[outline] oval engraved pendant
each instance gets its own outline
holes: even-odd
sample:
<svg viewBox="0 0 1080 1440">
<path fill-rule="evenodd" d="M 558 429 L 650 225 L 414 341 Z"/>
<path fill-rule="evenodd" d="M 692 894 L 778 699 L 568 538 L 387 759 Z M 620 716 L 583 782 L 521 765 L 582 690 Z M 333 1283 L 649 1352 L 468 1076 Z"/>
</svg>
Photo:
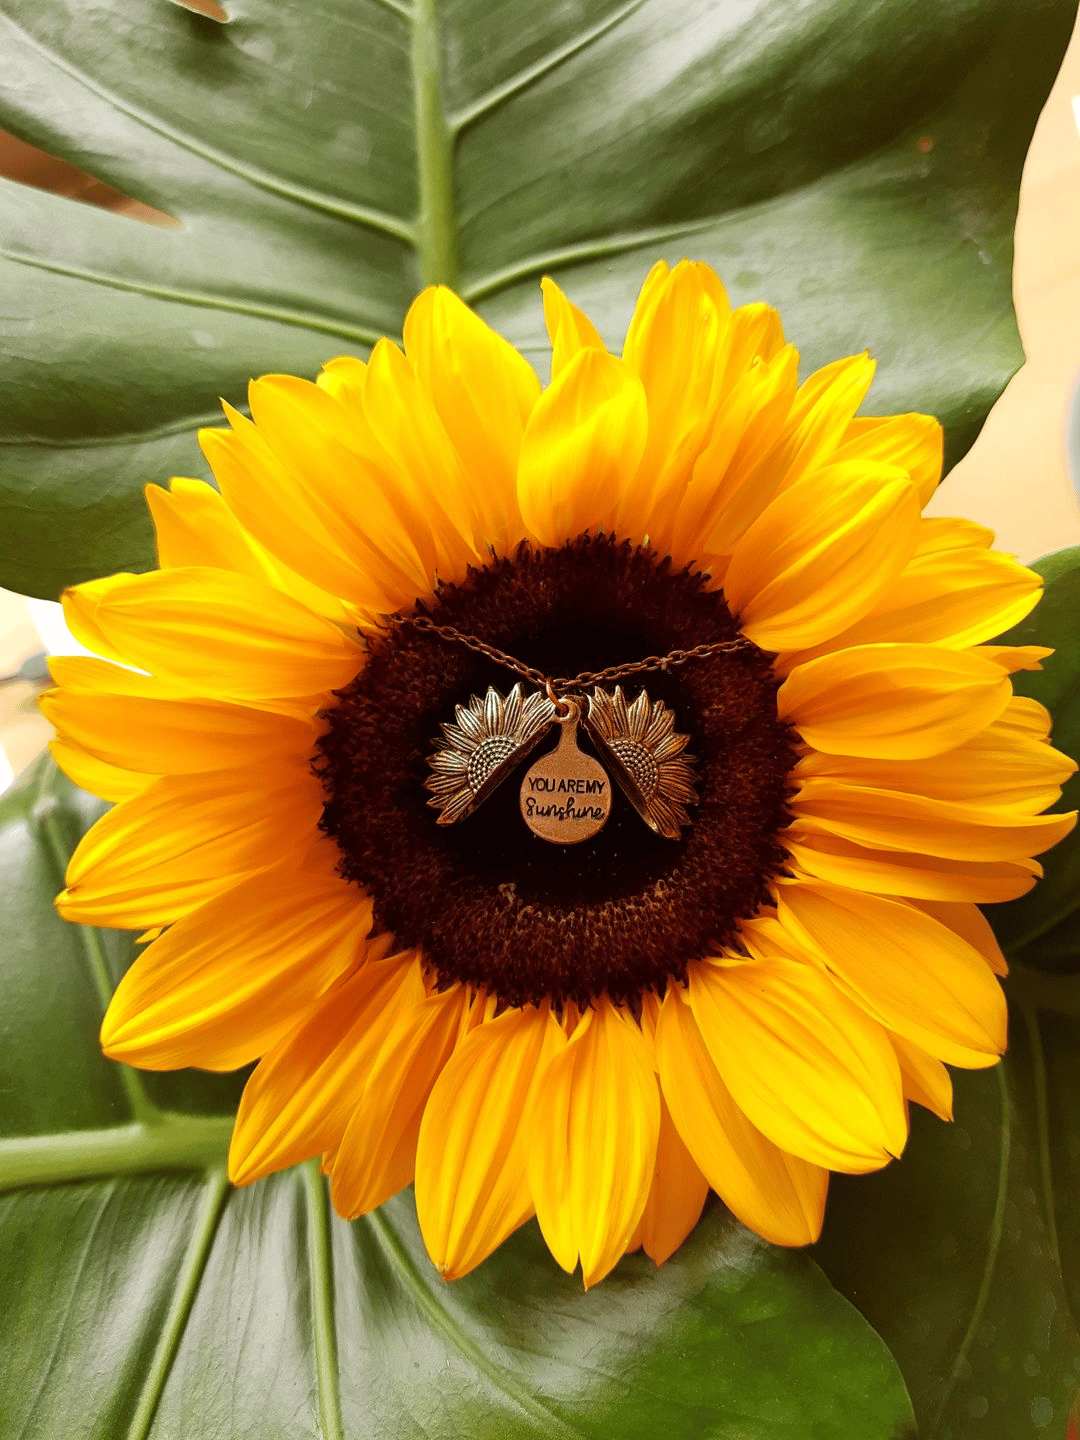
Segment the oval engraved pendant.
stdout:
<svg viewBox="0 0 1080 1440">
<path fill-rule="evenodd" d="M 570 700 L 570 714 L 564 719 L 555 717 L 561 733 L 557 747 L 534 763 L 525 775 L 520 791 L 521 813 L 530 829 L 541 838 L 555 844 L 574 844 L 589 839 L 604 826 L 611 809 L 611 785 L 609 777 L 601 765 L 578 748 L 577 731 L 582 710 L 577 702 Z"/>
</svg>

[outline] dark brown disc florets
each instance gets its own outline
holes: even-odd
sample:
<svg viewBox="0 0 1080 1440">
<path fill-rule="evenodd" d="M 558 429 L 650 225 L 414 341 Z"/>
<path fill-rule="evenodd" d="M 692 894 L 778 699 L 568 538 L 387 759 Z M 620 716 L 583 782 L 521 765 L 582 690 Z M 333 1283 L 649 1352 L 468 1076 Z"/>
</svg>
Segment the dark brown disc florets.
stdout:
<svg viewBox="0 0 1080 1440">
<path fill-rule="evenodd" d="M 788 823 L 789 773 L 797 757 L 791 730 L 776 717 L 776 679 L 768 655 L 752 646 L 634 678 L 674 710 L 697 758 L 700 800 L 678 842 L 655 835 L 619 795 L 606 827 L 591 840 L 572 847 L 552 846 L 529 832 L 518 815 L 517 784 L 511 779 L 467 819 L 453 826 L 438 826 L 424 785 L 431 746 L 456 706 L 491 685 L 505 692 L 516 678 L 471 650 L 411 627 L 391 627 L 369 640 L 366 667 L 328 709 L 315 763 L 327 794 L 322 826 L 341 849 L 340 873 L 373 896 L 376 925 L 394 933 L 398 946 L 418 946 L 443 983 L 458 981 L 489 988 L 505 1003 L 589 1001 L 603 993 L 626 1003 L 685 975 L 688 963 L 733 941 L 739 921 L 758 911 L 786 857 L 780 833 Z M 550 674 L 575 674 L 738 635 L 738 628 L 723 598 L 696 573 L 674 570 L 646 548 L 586 536 L 559 549 L 520 549 L 447 587 L 418 612 L 472 635 Z"/>
</svg>

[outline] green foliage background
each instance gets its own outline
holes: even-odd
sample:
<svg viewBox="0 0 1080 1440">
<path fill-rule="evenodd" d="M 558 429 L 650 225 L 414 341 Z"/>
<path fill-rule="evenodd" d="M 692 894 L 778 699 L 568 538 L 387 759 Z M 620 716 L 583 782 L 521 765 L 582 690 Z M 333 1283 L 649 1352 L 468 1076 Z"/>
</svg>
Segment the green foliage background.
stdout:
<svg viewBox="0 0 1080 1440">
<path fill-rule="evenodd" d="M 9 183 L 0 184 L 0 584 L 53 599 L 65 583 L 153 563 L 141 486 L 174 473 L 202 473 L 193 434 L 262 371 L 313 372 L 324 359 L 398 332 L 411 295 L 433 279 L 452 284 L 544 369 L 538 278 L 552 272 L 617 345 L 642 277 L 655 257 L 708 259 L 737 301 L 772 301 L 809 366 L 867 347 L 880 360 L 873 411 L 938 413 L 957 459 L 1021 358 L 1010 301 L 1011 238 L 1022 159 L 1075 18 L 1073 0 L 623 0 L 278 0 L 235 0 L 223 25 L 164 0 L 4 0 L 0 8 L 0 125 L 179 218 L 179 230 L 160 230 Z M 466 1281 L 444 1287 L 421 1252 L 409 1194 L 350 1227 L 332 1218 L 318 1174 L 306 1167 L 244 1192 L 229 1192 L 221 1168 L 238 1081 L 195 1074 L 143 1077 L 101 1059 L 95 1037 L 101 1010 L 131 954 L 127 938 L 61 925 L 50 907 L 66 859 L 96 806 L 43 764 L 0 804 L 0 1299 L 0 1440 L 237 1440 L 683 1436 L 727 1440 L 859 1440 L 1060 1437 L 1080 1383 L 1078 1070 L 1080 843 L 1053 852 L 1042 887 L 993 916 L 1014 960 L 1012 1047 L 998 1071 L 957 1076 L 957 1125 L 918 1114 L 905 1160 L 873 1178 L 836 1183 L 824 1237 L 813 1256 L 764 1246 L 715 1206 L 680 1255 L 660 1270 L 635 1256 L 589 1295 L 555 1268 L 531 1225 Z M 1047 561 L 1048 597 L 1013 638 L 1058 646 L 1045 672 L 1018 685 L 1055 709 L 1057 744 L 1080 755 L 1080 552 Z"/>
</svg>

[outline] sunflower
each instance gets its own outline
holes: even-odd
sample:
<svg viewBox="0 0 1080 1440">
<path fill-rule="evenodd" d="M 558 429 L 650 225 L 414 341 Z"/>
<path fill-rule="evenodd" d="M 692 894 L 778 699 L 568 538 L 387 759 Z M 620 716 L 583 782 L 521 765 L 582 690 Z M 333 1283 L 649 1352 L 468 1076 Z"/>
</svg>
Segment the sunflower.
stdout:
<svg viewBox="0 0 1080 1440">
<path fill-rule="evenodd" d="M 58 728 L 57 759 L 76 782 L 115 804 L 79 843 L 57 906 L 70 921 L 152 932 L 116 991 L 101 1032 L 107 1055 L 149 1069 L 254 1067 L 238 1110 L 228 1169 L 241 1186 L 305 1158 L 321 1156 L 337 1211 L 357 1217 L 414 1181 L 419 1222 L 431 1259 L 448 1279 L 465 1274 L 534 1213 L 556 1261 L 592 1285 L 637 1246 L 660 1264 L 693 1228 L 711 1187 L 744 1224 L 776 1244 L 803 1245 L 819 1235 L 829 1171 L 872 1172 L 904 1150 L 909 1100 L 950 1118 L 949 1066 L 989 1067 L 1005 1047 L 1004 962 L 976 903 L 1010 899 L 1033 885 L 1039 854 L 1069 831 L 1075 817 L 1041 814 L 1075 766 L 1049 746 L 1046 711 L 1011 692 L 1010 671 L 1037 667 L 1045 651 L 987 644 L 1034 606 L 1040 582 L 972 522 L 920 516 L 941 472 L 941 428 L 928 416 L 858 417 L 875 367 L 862 353 L 797 380 L 797 356 L 768 305 L 732 306 L 707 266 L 686 262 L 649 272 L 619 358 L 550 279 L 542 287 L 553 362 L 546 389 L 520 354 L 445 288 L 426 289 L 408 310 L 402 347 L 380 340 L 368 360 L 331 360 L 315 382 L 274 374 L 250 385 L 250 412 L 200 437 L 220 489 L 186 478 L 149 491 L 160 569 L 80 584 L 64 596 L 70 628 L 100 658 L 57 659 L 45 711 Z M 593 839 L 552 846 L 523 825 L 513 784 L 497 786 L 466 820 L 441 826 L 430 805 L 431 749 L 456 714 L 466 756 L 502 732 L 470 703 L 509 678 L 489 655 L 408 622 L 420 617 L 559 676 L 731 641 L 729 648 L 637 676 L 656 712 L 676 718 L 655 740 L 689 737 L 695 761 L 666 775 L 681 810 L 678 838 L 656 832 L 625 801 Z"/>
</svg>

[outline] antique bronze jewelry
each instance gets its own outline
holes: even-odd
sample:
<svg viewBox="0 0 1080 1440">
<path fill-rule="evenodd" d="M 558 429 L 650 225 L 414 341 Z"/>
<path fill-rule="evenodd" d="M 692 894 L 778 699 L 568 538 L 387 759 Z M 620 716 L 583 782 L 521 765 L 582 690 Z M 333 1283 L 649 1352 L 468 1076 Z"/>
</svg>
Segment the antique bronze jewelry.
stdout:
<svg viewBox="0 0 1080 1440">
<path fill-rule="evenodd" d="M 601 683 L 679 665 L 698 658 L 750 647 L 745 637 L 705 644 L 570 677 L 551 677 L 477 638 L 423 616 L 401 616 L 394 623 L 430 633 L 473 650 L 530 681 L 539 691 L 525 696 L 517 683 L 505 698 L 493 687 L 455 708 L 455 721 L 441 726 L 444 738 L 429 759 L 431 774 L 424 784 L 433 794 L 428 803 L 440 811 L 438 824 L 451 824 L 465 818 L 487 799 L 555 724 L 562 730 L 557 747 L 531 766 L 522 783 L 519 802 L 525 823 L 541 838 L 557 844 L 575 844 L 596 834 L 607 820 L 611 804 L 610 782 L 602 766 L 577 748 L 576 734 L 581 723 L 640 817 L 659 835 L 676 840 L 689 819 L 686 807 L 695 802 L 693 757 L 685 752 L 689 737 L 675 732 L 675 713 L 642 691 L 629 703 L 619 685 L 609 694 Z M 587 705 L 570 693 L 591 688 Z"/>
</svg>

